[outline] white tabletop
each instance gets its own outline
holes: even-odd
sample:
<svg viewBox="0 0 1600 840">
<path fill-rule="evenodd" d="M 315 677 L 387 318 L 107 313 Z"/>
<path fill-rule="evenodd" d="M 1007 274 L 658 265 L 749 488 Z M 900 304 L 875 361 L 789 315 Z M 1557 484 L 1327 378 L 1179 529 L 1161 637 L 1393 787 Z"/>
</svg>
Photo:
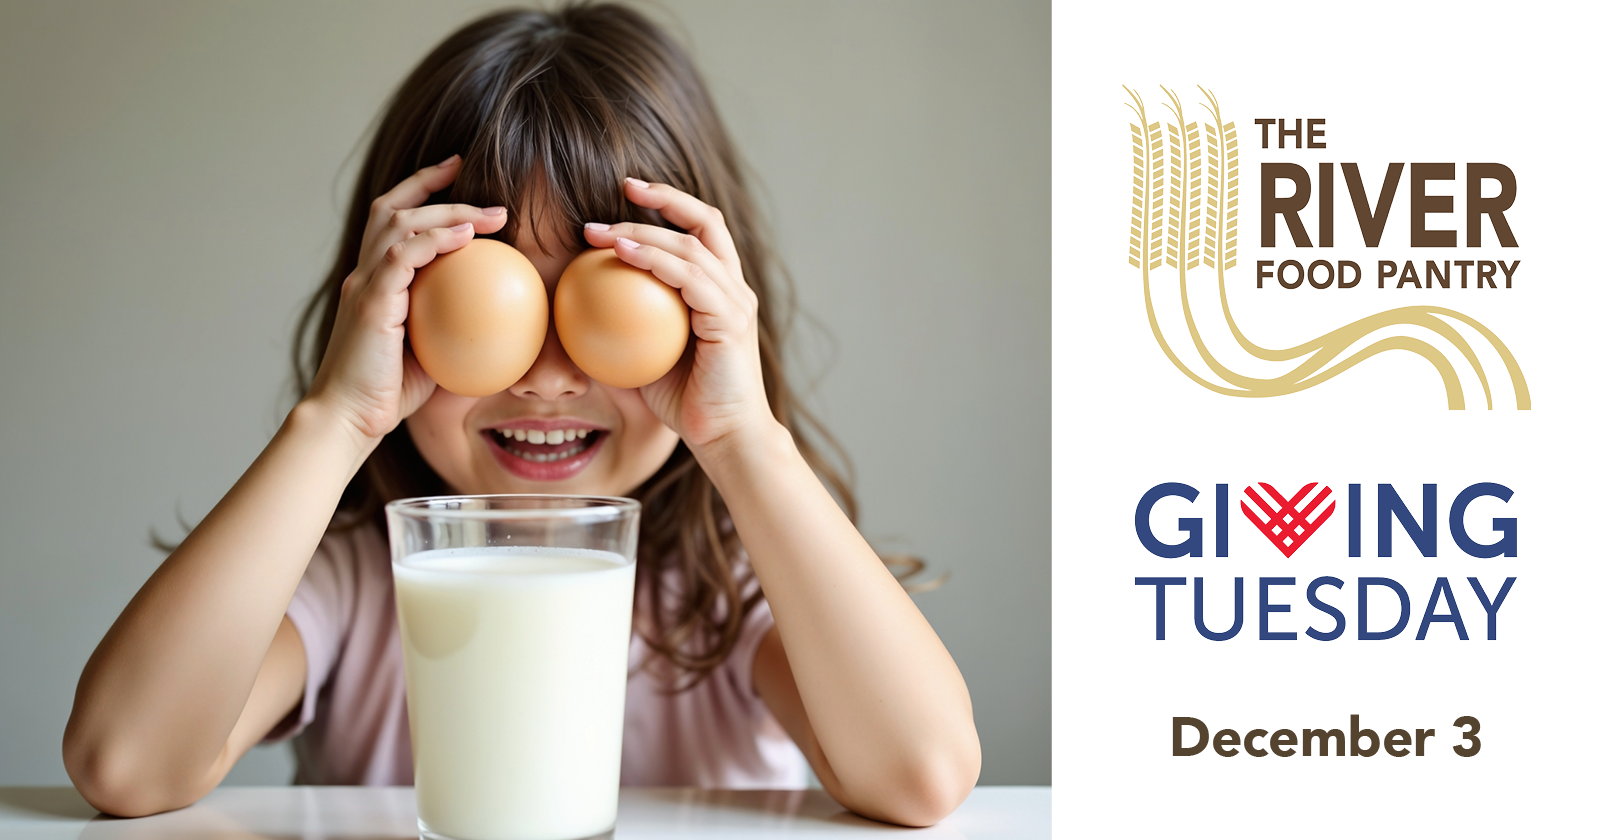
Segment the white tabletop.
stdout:
<svg viewBox="0 0 1600 840">
<path fill-rule="evenodd" d="M 71 787 L 0 788 L 0 838 L 80 838 L 84 840 L 154 840 L 158 838 L 252 840 L 397 840 L 417 837 L 414 789 L 408 788 L 317 787 L 222 787 L 189 808 L 139 819 L 117 819 L 98 815 Z M 900 835 L 927 838 L 1046 838 L 1050 834 L 1051 808 L 1049 787 L 978 787 L 958 810 L 936 826 L 915 830 L 881 824 L 847 812 L 821 791 L 712 791 L 684 788 L 622 788 L 616 840 L 652 840 L 656 838 L 729 838 L 780 834 L 787 839 Z"/>
</svg>

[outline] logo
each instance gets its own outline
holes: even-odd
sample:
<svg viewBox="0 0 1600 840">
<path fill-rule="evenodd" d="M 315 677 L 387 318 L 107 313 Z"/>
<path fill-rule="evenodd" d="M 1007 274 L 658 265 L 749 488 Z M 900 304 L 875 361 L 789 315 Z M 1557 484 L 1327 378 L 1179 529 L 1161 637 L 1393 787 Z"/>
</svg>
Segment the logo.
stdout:
<svg viewBox="0 0 1600 840">
<path fill-rule="evenodd" d="M 1483 324 L 1456 310 L 1433 305 L 1411 305 L 1379 312 L 1289 348 L 1268 348 L 1250 341 L 1229 308 L 1225 274 L 1237 265 L 1240 177 L 1239 136 L 1214 93 L 1201 87 L 1207 121 L 1189 119 L 1179 96 L 1163 87 L 1174 123 L 1155 120 L 1139 93 L 1124 86 L 1132 100 L 1133 189 L 1128 263 L 1141 272 L 1148 320 L 1157 343 L 1170 362 L 1191 381 L 1220 395 L 1253 398 L 1276 397 L 1312 388 L 1383 352 L 1397 351 L 1419 355 L 1439 373 L 1449 410 L 1466 408 L 1465 378 L 1453 358 L 1464 358 L 1488 408 L 1495 406 L 1490 377 L 1466 331 L 1493 349 L 1509 383 L 1516 408 L 1532 407 L 1525 376 L 1506 344 Z M 1264 163 L 1262 183 L 1262 246 L 1273 247 L 1277 217 L 1282 215 L 1298 248 L 1313 245 L 1300 218 L 1312 194 L 1310 174 L 1294 163 Z M 1515 180 L 1508 166 L 1468 163 L 1467 247 L 1480 247 L 1486 217 L 1503 247 L 1516 247 L 1504 213 L 1515 198 Z M 1449 289 L 1455 268 L 1460 268 L 1459 289 L 1468 287 L 1474 267 L 1479 288 L 1510 288 L 1517 262 L 1445 260 L 1418 265 L 1384 260 L 1378 264 L 1377 287 L 1396 277 L 1395 290 L 1438 283 Z M 1280 370 L 1267 377 L 1245 375 L 1219 359 L 1203 339 L 1191 306 L 1190 280 L 1208 279 L 1214 271 L 1221 314 L 1235 349 Z M 1428 229 L 1427 214 L 1451 212 L 1453 198 L 1426 194 L 1427 182 L 1454 178 L 1455 164 L 1411 164 L 1412 245 L 1426 247 L 1454 247 L 1456 232 Z M 1362 282 L 1358 262 L 1315 260 L 1308 267 L 1295 260 L 1257 263 L 1257 284 L 1275 277 L 1283 288 L 1348 289 Z M 1341 170 L 1366 244 L 1373 248 L 1381 239 L 1404 164 L 1390 164 L 1375 201 L 1369 204 L 1358 166 L 1347 162 Z M 1202 375 L 1183 361 L 1168 340 L 1157 315 L 1156 295 L 1174 292 L 1157 274 L 1162 268 L 1174 270 L 1187 339 L 1210 375 Z M 1333 245 L 1333 164 L 1318 166 L 1318 248 Z M 1318 120 L 1289 129 L 1282 120 L 1258 120 L 1264 149 L 1273 123 L 1277 122 L 1280 149 L 1288 136 L 1320 149 Z M 1279 180 L 1293 181 L 1294 194 L 1286 199 L 1274 197 Z M 1489 179 L 1500 182 L 1500 194 L 1485 198 L 1482 188 Z"/>
<path fill-rule="evenodd" d="M 1514 564 L 1462 568 L 1459 562 L 1429 570 L 1447 540 L 1462 555 L 1480 560 L 1518 557 L 1518 518 L 1511 514 L 1512 488 L 1493 482 L 1472 483 L 1442 501 L 1438 483 L 1400 486 L 1347 484 L 1338 505 L 1347 535 L 1343 545 L 1331 534 L 1291 569 L 1276 569 L 1251 581 L 1229 568 L 1232 499 L 1228 483 L 1214 484 L 1210 499 L 1202 501 L 1200 489 L 1178 481 L 1154 485 L 1141 495 L 1134 509 L 1134 531 L 1151 560 L 1142 560 L 1132 584 L 1152 594 L 1154 639 L 1165 642 L 1169 626 L 1168 609 L 1188 612 L 1197 636 L 1214 642 L 1240 638 L 1249 612 L 1255 638 L 1264 641 L 1307 639 L 1325 642 L 1341 638 L 1352 628 L 1356 641 L 1382 641 L 1406 636 L 1426 642 L 1431 627 L 1448 624 L 1456 640 L 1497 640 L 1505 602 L 1517 579 Z M 1267 482 L 1247 486 L 1237 507 L 1286 558 L 1303 548 L 1335 512 L 1334 488 L 1311 481 L 1287 498 Z M 1376 557 L 1353 578 L 1341 558 L 1361 558 L 1374 547 Z M 1415 555 L 1395 563 L 1396 547 L 1409 540 Z M 1207 557 L 1207 531 L 1212 535 L 1208 563 L 1170 560 Z M 1176 543 L 1158 538 L 1157 529 L 1170 533 L 1182 534 Z M 1375 529 L 1375 541 L 1363 542 L 1363 531 Z"/>
<path fill-rule="evenodd" d="M 1262 482 L 1257 485 L 1246 488 L 1244 492 L 1249 501 L 1240 501 L 1240 507 L 1244 514 L 1257 528 L 1286 558 L 1290 558 L 1322 525 L 1334 511 L 1337 502 L 1330 501 L 1313 520 L 1310 516 L 1333 492 L 1327 485 L 1313 498 L 1302 505 L 1302 501 L 1319 485 L 1315 482 L 1306 484 L 1291 498 L 1287 499 L 1270 484 Z M 1272 501 L 1264 500 L 1255 487 L 1261 487 Z M 1256 509 L 1252 509 L 1250 502 L 1254 503 Z"/>
</svg>

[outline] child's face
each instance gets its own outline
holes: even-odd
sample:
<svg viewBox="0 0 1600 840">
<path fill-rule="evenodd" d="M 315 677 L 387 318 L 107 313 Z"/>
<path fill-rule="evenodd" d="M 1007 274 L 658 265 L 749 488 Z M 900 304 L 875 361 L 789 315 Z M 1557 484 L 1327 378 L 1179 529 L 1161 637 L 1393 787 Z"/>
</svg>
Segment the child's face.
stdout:
<svg viewBox="0 0 1600 840">
<path fill-rule="evenodd" d="M 572 363 L 561 346 L 552 322 L 547 328 L 544 346 L 530 370 L 507 390 L 482 398 L 462 397 L 440 389 L 405 422 L 420 454 L 455 492 L 467 494 L 522 493 L 551 493 L 618 496 L 636 489 L 665 463 L 680 439 L 650 412 L 636 389 L 616 389 L 591 380 Z M 580 250 L 558 247 L 559 236 L 545 236 L 555 254 L 541 254 L 526 226 L 514 245 L 534 264 L 552 296 L 560 274 Z M 520 441 L 504 432 L 520 430 L 530 440 Z M 585 435 L 571 440 L 573 431 Z"/>
</svg>

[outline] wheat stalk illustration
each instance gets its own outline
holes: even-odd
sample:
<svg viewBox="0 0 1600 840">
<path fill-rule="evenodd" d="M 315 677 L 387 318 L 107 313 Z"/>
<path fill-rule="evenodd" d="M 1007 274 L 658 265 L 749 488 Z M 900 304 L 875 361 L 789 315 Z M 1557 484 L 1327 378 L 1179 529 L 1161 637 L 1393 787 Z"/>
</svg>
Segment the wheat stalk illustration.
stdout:
<svg viewBox="0 0 1600 840">
<path fill-rule="evenodd" d="M 1134 170 L 1133 203 L 1129 258 L 1132 265 L 1138 267 L 1162 261 L 1163 245 L 1162 223 L 1165 192 L 1165 168 L 1160 123 L 1148 123 L 1142 99 L 1130 90 L 1138 106 L 1128 105 L 1139 116 L 1139 122 L 1130 125 L 1133 137 Z"/>
<path fill-rule="evenodd" d="M 1206 124 L 1208 158 L 1207 177 L 1205 266 L 1225 270 L 1235 267 L 1237 250 L 1238 176 L 1238 147 L 1234 122 L 1223 123 L 1218 102 L 1209 90 L 1203 90 L 1208 101 L 1207 107 L 1215 122 Z"/>
<path fill-rule="evenodd" d="M 1135 103 L 1128 106 L 1140 117 L 1134 128 L 1134 209 L 1129 262 L 1142 272 L 1148 321 L 1159 346 L 1172 363 L 1191 380 L 1212 391 L 1229 396 L 1261 398 L 1297 392 L 1325 382 L 1373 356 L 1391 350 L 1405 350 L 1426 359 L 1440 373 L 1450 410 L 1466 408 L 1461 380 L 1447 356 L 1427 341 L 1406 335 L 1382 337 L 1334 364 L 1336 358 L 1375 332 L 1390 326 L 1409 325 L 1429 330 L 1455 347 L 1473 368 L 1490 409 L 1494 404 L 1488 377 L 1474 349 L 1454 327 L 1437 316 L 1451 317 L 1476 331 L 1495 349 L 1511 379 L 1517 409 L 1531 408 L 1531 399 L 1524 375 L 1508 347 L 1484 325 L 1460 312 L 1431 305 L 1407 306 L 1372 315 L 1289 349 L 1270 349 L 1251 342 L 1238 327 L 1227 301 L 1225 272 L 1237 263 L 1238 147 L 1234 122 L 1224 122 L 1220 103 L 1211 91 L 1201 87 L 1212 122 L 1204 126 L 1207 140 L 1202 151 L 1197 123 L 1185 122 L 1180 98 L 1162 86 L 1178 124 L 1150 122 L 1140 94 L 1123 86 Z M 1268 361 L 1304 360 L 1282 375 L 1266 379 L 1243 376 L 1219 362 L 1201 338 L 1189 304 L 1188 273 L 1202 261 L 1216 271 L 1220 306 L 1233 339 L 1250 355 Z M 1229 385 L 1218 385 L 1193 371 L 1174 354 L 1156 318 L 1150 279 L 1151 271 L 1164 266 L 1177 269 L 1180 300 L 1190 339 L 1209 370 Z M 1163 127 L 1167 139 L 1166 168 L 1160 148 Z M 1199 237 L 1201 215 L 1205 217 L 1203 250 Z"/>
<path fill-rule="evenodd" d="M 1166 106 L 1178 119 L 1177 125 L 1167 124 L 1168 146 L 1174 153 L 1170 159 L 1170 180 L 1177 198 L 1177 224 L 1168 223 L 1166 266 L 1179 268 L 1180 276 L 1197 267 L 1199 260 L 1199 199 L 1201 184 L 1201 152 L 1198 140 L 1198 127 L 1196 123 L 1185 121 L 1181 102 L 1174 94 L 1163 87 L 1170 101 Z"/>
</svg>

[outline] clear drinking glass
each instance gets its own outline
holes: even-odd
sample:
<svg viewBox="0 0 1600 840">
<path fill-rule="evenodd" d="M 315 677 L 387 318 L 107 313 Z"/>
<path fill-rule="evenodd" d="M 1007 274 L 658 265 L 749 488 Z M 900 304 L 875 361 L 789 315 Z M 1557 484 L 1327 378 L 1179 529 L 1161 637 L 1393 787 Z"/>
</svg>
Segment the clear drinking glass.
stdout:
<svg viewBox="0 0 1600 840">
<path fill-rule="evenodd" d="M 635 500 L 605 497 L 502 495 L 403 499 L 386 506 L 403 654 L 421 836 L 446 840 L 571 840 L 610 836 L 617 815 L 623 718 L 640 508 Z"/>
</svg>

